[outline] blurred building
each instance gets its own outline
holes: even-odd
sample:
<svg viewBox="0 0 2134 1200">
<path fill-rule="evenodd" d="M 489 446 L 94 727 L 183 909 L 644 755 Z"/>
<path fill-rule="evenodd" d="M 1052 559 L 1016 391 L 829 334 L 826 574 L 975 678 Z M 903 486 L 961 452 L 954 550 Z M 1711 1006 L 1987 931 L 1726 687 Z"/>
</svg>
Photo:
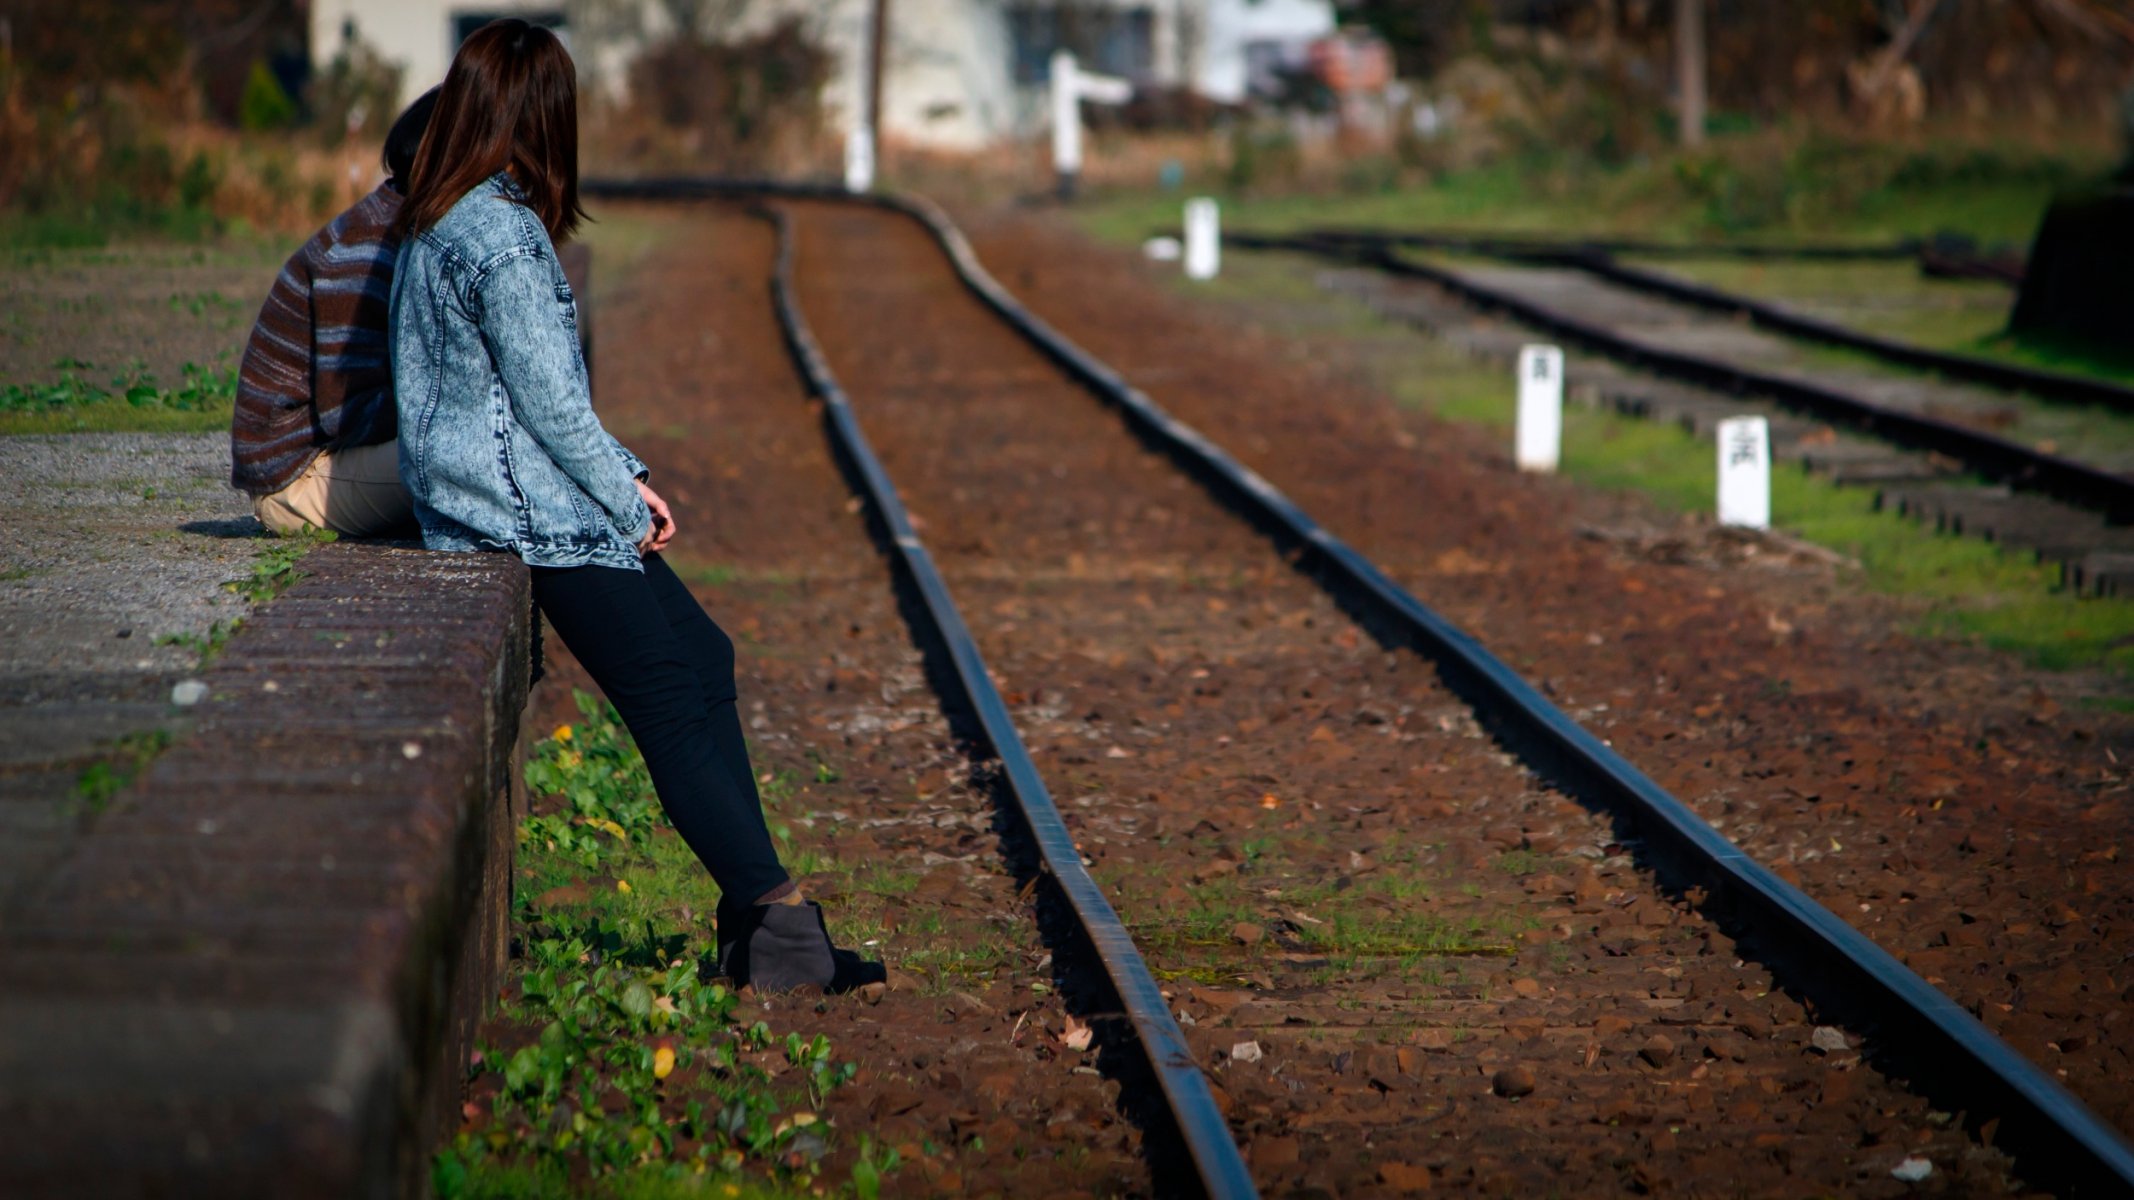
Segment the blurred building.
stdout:
<svg viewBox="0 0 2134 1200">
<path fill-rule="evenodd" d="M 1046 65 L 1055 49 L 1072 49 L 1087 68 L 1162 89 L 1188 88 L 1218 102 L 1237 103 L 1308 61 L 1310 45 L 1336 28 L 1332 0 L 891 0 L 890 38 L 883 92 L 884 136 L 945 149 L 977 149 L 1003 137 L 1026 136 L 1044 128 Z M 835 113 L 856 114 L 866 93 L 872 0 L 376 0 L 310 0 L 312 56 L 322 66 L 357 39 L 403 70 L 403 100 L 440 81 L 460 40 L 490 19 L 514 15 L 555 27 L 573 50 L 587 86 L 619 98 L 625 94 L 628 63 L 645 47 L 676 32 L 676 12 L 702 13 L 708 36 L 751 31 L 796 13 L 807 19 L 840 65 L 825 99 Z"/>
</svg>

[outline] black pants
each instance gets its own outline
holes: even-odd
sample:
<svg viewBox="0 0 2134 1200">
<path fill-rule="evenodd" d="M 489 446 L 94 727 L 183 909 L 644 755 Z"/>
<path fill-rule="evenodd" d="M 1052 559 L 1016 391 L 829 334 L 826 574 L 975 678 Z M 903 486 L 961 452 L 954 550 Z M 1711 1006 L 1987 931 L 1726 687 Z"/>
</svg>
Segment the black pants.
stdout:
<svg viewBox="0 0 2134 1200">
<path fill-rule="evenodd" d="M 659 798 L 673 825 L 729 898 L 749 902 L 774 891 L 788 880 L 766 827 L 737 711 L 733 645 L 658 554 L 646 556 L 643 573 L 600 566 L 532 569 L 532 587 L 538 608 L 617 710 L 642 752 Z"/>
</svg>

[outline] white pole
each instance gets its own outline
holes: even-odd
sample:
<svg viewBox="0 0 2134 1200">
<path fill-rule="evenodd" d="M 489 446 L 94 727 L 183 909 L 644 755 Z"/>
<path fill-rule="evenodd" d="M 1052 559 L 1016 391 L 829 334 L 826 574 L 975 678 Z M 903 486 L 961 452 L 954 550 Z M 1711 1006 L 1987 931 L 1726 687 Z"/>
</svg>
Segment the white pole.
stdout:
<svg viewBox="0 0 2134 1200">
<path fill-rule="evenodd" d="M 1197 281 L 1211 280 L 1217 276 L 1220 266 L 1220 221 L 1217 200 L 1203 197 L 1187 200 L 1185 207 L 1185 221 L 1186 233 L 1184 253 L 1185 272 L 1188 278 Z"/>
<path fill-rule="evenodd" d="M 1055 51 L 1050 61 L 1050 86 L 1052 113 L 1053 153 L 1060 195 L 1069 199 L 1074 195 L 1082 161 L 1080 110 L 1081 89 L 1076 61 L 1070 51 Z"/>
<path fill-rule="evenodd" d="M 1523 347 L 1518 357 L 1515 460 L 1520 471 L 1554 474 L 1560 461 L 1564 383 L 1563 352 L 1555 346 L 1533 344 Z"/>
<path fill-rule="evenodd" d="M 872 189 L 875 171 L 875 159 L 871 133 L 862 123 L 849 131 L 845 147 L 845 185 L 848 192 L 863 193 Z"/>
<path fill-rule="evenodd" d="M 1718 457 L 1717 507 L 1719 524 L 1767 530 L 1770 524 L 1770 456 L 1767 418 L 1752 416 L 1725 419 L 1717 427 Z"/>
</svg>

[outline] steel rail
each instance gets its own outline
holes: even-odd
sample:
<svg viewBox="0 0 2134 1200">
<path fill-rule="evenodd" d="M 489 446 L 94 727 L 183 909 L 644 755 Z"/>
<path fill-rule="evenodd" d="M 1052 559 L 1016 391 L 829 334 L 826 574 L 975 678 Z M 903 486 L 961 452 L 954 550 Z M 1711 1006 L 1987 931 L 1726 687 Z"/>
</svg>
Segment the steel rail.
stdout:
<svg viewBox="0 0 2134 1200">
<path fill-rule="evenodd" d="M 757 214 L 777 228 L 778 250 L 772 285 L 773 301 L 790 350 L 809 389 L 824 402 L 827 422 L 840 451 L 857 467 L 871 505 L 892 537 L 899 561 L 918 593 L 989 743 L 1000 760 L 1009 790 L 1046 866 L 1061 889 L 1098 956 L 1129 1017 L 1208 1196 L 1222 1200 L 1250 1200 L 1258 1193 L 1203 1073 L 1123 922 L 1083 865 L 1082 856 L 1029 753 L 938 568 L 918 536 L 892 480 L 864 435 L 849 399 L 832 372 L 800 306 L 791 277 L 797 239 L 787 215 L 762 208 Z"/>
<path fill-rule="evenodd" d="M 1895 410 L 1809 378 L 1773 372 L 1628 338 L 1600 323 L 1561 312 L 1471 278 L 1463 272 L 1417 261 L 1390 248 L 1310 239 L 1257 237 L 1239 243 L 1255 248 L 1299 251 L 1434 283 L 1482 307 L 1503 312 L 1523 322 L 1657 372 L 1726 391 L 1766 396 L 1785 406 L 1869 432 L 1892 442 L 1947 454 L 1988 477 L 2100 512 L 2118 524 L 2134 521 L 2134 478 L 1930 415 Z"/>
<path fill-rule="evenodd" d="M 985 270 L 963 235 L 933 204 L 917 197 L 851 196 L 831 187 L 776 185 L 767 194 L 841 199 L 891 209 L 920 222 L 942 248 L 969 290 L 1143 434 L 1216 482 L 1221 492 L 1301 545 L 1314 565 L 1392 619 L 1500 729 L 1535 746 L 1561 779 L 1635 829 L 1671 887 L 1701 886 L 1749 929 L 1766 959 L 1784 959 L 1787 982 L 1816 999 L 1872 1015 L 1880 1042 L 1898 1052 L 1913 1082 L 1976 1120 L 1999 1119 L 1995 1143 L 2013 1150 L 2026 1177 L 2083 1197 L 2134 1195 L 2134 1149 L 2072 1094 L 1880 946 L 1755 860 L 1562 710 L 1467 632 L 1431 609 L 1316 521 L 1276 487 L 1025 308 Z M 749 194 L 719 181 L 667 180 L 605 194 L 707 196 Z"/>
<path fill-rule="evenodd" d="M 1776 304 L 1615 261 L 1607 255 L 1575 254 L 1535 259 L 1582 270 L 1614 283 L 1706 310 L 1748 318 L 1752 323 L 1792 336 L 1862 352 L 1898 365 L 1934 372 L 1945 377 L 2073 404 L 2100 405 L 2134 413 L 2134 388 L 2090 377 L 2005 363 L 1975 356 L 1941 351 L 1869 333 Z"/>
<path fill-rule="evenodd" d="M 1868 938 L 1752 858 L 1556 706 L 1473 637 L 1416 599 L 1360 553 L 1321 526 L 1281 491 L 1026 309 L 984 269 L 964 236 L 931 203 L 911 197 L 894 202 L 930 229 L 972 292 L 1131 422 L 1182 458 L 1217 477 L 1240 499 L 1302 543 L 1339 579 L 1360 590 L 1412 632 L 1449 678 L 1468 684 L 1518 731 L 1545 746 L 1559 766 L 1636 827 L 1671 861 L 1678 885 L 1701 883 L 1749 917 L 1757 934 L 1784 943 L 1814 966 L 1794 973 L 1811 982 L 1820 968 L 1847 976 L 1854 1001 L 1866 1001 L 1883 1023 L 1882 1036 L 1911 1050 L 1920 1081 L 1955 1082 L 1969 1101 L 1984 1097 L 2003 1120 L 1996 1142 L 2026 1147 L 2023 1169 L 2036 1178 L 2055 1180 L 2084 1196 L 2134 1194 L 2134 1150 L 2067 1090 L 1995 1036 L 1957 1004 Z"/>
</svg>

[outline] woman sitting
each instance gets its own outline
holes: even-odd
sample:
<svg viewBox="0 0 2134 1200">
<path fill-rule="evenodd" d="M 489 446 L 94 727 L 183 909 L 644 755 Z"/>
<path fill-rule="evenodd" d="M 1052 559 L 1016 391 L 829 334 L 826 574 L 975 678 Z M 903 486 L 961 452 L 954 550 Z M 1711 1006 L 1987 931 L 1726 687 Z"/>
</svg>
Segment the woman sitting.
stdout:
<svg viewBox="0 0 2134 1200">
<path fill-rule="evenodd" d="M 832 946 L 818 906 L 806 902 L 778 859 L 763 817 L 737 711 L 733 647 L 660 556 L 677 527 L 640 461 L 604 430 L 591 408 L 573 298 L 553 247 L 579 224 L 575 70 L 556 36 L 521 19 L 503 19 L 481 28 L 462 45 L 442 87 L 432 124 L 417 153 L 397 228 L 404 238 L 392 290 L 391 349 L 401 436 L 401 467 L 426 546 L 446 551 L 510 551 L 528 563 L 539 610 L 617 709 L 641 751 L 671 823 L 719 884 L 718 969 L 739 984 L 772 991 L 810 985 L 840 990 L 884 979 L 883 968 Z"/>
</svg>

